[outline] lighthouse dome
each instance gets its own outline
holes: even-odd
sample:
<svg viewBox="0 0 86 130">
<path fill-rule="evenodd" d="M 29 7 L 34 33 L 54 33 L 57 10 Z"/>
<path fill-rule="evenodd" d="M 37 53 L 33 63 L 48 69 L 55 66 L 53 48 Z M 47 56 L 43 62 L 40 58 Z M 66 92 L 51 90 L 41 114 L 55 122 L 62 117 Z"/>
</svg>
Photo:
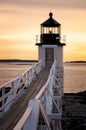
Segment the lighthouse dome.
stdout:
<svg viewBox="0 0 86 130">
<path fill-rule="evenodd" d="M 49 19 L 48 19 L 41 24 L 41 26 L 46 27 L 59 27 L 61 24 L 54 19 L 53 19 L 52 15 L 53 17 L 53 13 L 51 11 L 49 14 Z"/>
</svg>

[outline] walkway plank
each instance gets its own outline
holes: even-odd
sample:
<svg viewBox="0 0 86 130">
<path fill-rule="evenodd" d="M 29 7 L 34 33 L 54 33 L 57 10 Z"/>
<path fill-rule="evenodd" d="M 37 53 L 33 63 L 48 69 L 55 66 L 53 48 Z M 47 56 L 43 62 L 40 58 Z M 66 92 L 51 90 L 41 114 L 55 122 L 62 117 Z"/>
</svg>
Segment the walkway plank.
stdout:
<svg viewBox="0 0 86 130">
<path fill-rule="evenodd" d="M 49 70 L 51 69 L 48 68 L 44 68 L 37 76 L 36 78 L 27 89 L 25 89 L 22 95 L 17 101 L 18 102 L 13 103 L 13 104 L 10 109 L 4 116 L 0 118 L 0 130 L 13 130 L 14 127 L 17 123 L 24 113 L 28 105 L 29 100 L 35 97 L 38 92 L 39 92 L 42 87 L 46 82 L 49 74 Z"/>
</svg>

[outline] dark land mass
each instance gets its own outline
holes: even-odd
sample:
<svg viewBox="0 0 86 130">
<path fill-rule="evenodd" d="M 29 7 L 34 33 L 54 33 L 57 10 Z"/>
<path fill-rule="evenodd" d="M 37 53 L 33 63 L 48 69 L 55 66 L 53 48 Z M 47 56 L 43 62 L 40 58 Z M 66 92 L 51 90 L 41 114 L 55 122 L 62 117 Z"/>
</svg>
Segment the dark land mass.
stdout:
<svg viewBox="0 0 86 130">
<path fill-rule="evenodd" d="M 76 93 L 65 93 L 62 99 L 62 106 L 63 112 L 62 119 L 61 124 L 62 122 L 62 130 L 86 130 L 86 91 L 82 92 Z"/>
<path fill-rule="evenodd" d="M 38 60 L 26 60 L 14 59 L 1 59 L 0 62 L 38 62 Z M 86 63 L 86 61 L 66 61 L 68 62 L 64 62 L 67 63 Z"/>
<path fill-rule="evenodd" d="M 14 59 L 10 60 L 12 59 L 7 59 L 5 60 L 0 60 L 0 62 L 38 62 L 38 60 L 24 60 Z"/>
<path fill-rule="evenodd" d="M 86 61 L 67 61 L 69 62 L 64 62 L 67 63 L 86 63 Z"/>
</svg>

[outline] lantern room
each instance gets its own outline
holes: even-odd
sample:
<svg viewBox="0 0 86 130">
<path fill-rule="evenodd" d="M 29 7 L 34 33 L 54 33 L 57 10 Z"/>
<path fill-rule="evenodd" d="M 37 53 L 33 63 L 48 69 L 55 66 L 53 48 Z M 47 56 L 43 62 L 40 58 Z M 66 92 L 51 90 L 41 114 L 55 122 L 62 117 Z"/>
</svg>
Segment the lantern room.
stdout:
<svg viewBox="0 0 86 130">
<path fill-rule="evenodd" d="M 42 23 L 41 26 L 41 43 L 44 44 L 57 44 L 58 43 L 59 45 L 60 39 L 61 25 L 61 24 L 57 22 L 57 21 L 53 19 L 53 15 L 50 11 L 49 15 L 49 19 Z"/>
</svg>

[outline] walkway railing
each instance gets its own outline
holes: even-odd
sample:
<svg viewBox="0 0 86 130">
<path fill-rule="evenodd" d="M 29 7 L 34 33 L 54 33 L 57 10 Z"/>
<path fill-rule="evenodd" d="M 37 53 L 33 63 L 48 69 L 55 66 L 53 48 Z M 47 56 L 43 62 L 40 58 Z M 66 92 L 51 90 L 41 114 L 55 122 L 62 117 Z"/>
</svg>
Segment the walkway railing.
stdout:
<svg viewBox="0 0 86 130">
<path fill-rule="evenodd" d="M 48 79 L 46 83 L 42 88 L 40 91 L 32 101 L 31 99 L 28 105 L 28 107 L 26 111 L 21 119 L 15 127 L 14 130 L 51 130 L 50 123 L 55 123 L 54 121 L 56 120 L 60 120 L 62 115 L 62 107 L 61 102 L 62 92 L 61 94 L 62 90 L 61 91 L 62 87 L 62 82 L 61 84 L 62 80 L 61 70 L 62 72 L 62 70 L 57 68 L 56 64 L 56 60 L 53 64 L 51 69 L 50 72 Z M 60 125 L 57 126 L 60 128 Z M 56 124 L 52 124 L 54 125 Z M 20 127 L 21 125 L 21 129 Z M 54 129 L 56 129 L 55 127 Z M 60 130 L 59 128 L 58 130 Z M 25 116 L 26 115 L 28 116 Z M 52 121 L 53 119 L 53 122 Z"/>
<path fill-rule="evenodd" d="M 39 62 L 34 65 L 28 70 L 22 74 L 18 76 L 18 77 L 7 83 L 1 86 L 0 87 L 0 112 L 1 114 L 7 111 L 15 100 L 20 96 L 25 88 L 29 87 L 29 86 L 34 79 L 37 74 L 38 74 L 43 67 L 43 64 L 41 60 L 40 62 Z"/>
<path fill-rule="evenodd" d="M 40 92 L 39 92 L 35 98 L 37 99 L 35 100 L 41 100 L 45 107 L 46 112 L 49 117 L 50 115 L 50 118 L 55 118 L 55 115 L 57 119 L 58 118 L 61 116 L 61 100 L 60 102 L 61 98 L 61 85 L 59 81 L 60 75 L 59 74 L 57 71 L 56 60 L 53 64 L 51 69 L 50 72 L 48 79 L 46 83 L 42 88 Z M 54 113 L 53 110 L 54 112 L 53 107 L 53 105 L 56 109 Z M 58 76 L 59 78 L 57 78 L 57 74 Z M 56 113 L 56 115 L 54 114 Z M 58 113 L 58 117 L 57 115 Z"/>
</svg>

